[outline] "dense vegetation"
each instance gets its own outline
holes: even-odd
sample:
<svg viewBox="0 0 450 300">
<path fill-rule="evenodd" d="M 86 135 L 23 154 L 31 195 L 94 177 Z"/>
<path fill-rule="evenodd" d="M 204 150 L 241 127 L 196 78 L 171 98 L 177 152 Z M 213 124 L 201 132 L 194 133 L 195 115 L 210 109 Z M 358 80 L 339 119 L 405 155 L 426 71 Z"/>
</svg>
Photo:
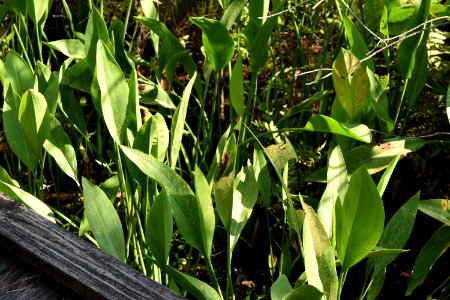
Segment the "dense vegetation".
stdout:
<svg viewBox="0 0 450 300">
<path fill-rule="evenodd" d="M 405 296 L 449 298 L 448 250 L 450 238 L 449 185 L 448 177 L 450 101 L 449 25 L 450 4 L 437 0 L 395 1 L 204 0 L 200 1 L 4 0 L 0 7 L 1 25 L 0 77 L 2 85 L 0 191 L 93 243 L 106 252 L 183 295 L 197 299 L 260 298 L 287 299 L 398 299 Z"/>
</svg>

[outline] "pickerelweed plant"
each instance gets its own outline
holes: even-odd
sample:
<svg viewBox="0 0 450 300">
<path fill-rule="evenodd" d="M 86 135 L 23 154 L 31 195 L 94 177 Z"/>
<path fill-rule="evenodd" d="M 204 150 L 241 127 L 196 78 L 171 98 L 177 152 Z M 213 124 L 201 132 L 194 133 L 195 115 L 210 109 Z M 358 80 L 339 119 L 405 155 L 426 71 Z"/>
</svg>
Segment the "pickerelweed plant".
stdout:
<svg viewBox="0 0 450 300">
<path fill-rule="evenodd" d="M 387 267 L 402 253 L 412 231 L 418 209 L 445 224 L 430 239 L 417 258 L 406 294 L 410 295 L 422 281 L 433 264 L 448 247 L 450 218 L 440 199 L 420 201 L 419 192 L 402 205 L 390 219 L 386 221 L 382 198 L 398 160 L 427 144 L 441 142 L 421 138 L 389 137 L 404 130 L 404 121 L 419 98 L 425 85 L 440 87 L 439 83 L 427 74 L 429 35 L 435 24 L 448 20 L 449 6 L 430 0 L 416 1 L 415 5 L 401 5 L 394 1 L 369 1 L 351 4 L 341 0 L 314 3 L 276 0 L 246 1 L 218 1 L 223 11 L 221 18 L 193 17 L 189 19 L 202 36 L 202 62 L 198 63 L 183 41 L 174 35 L 158 17 L 158 8 L 152 0 L 140 1 L 142 12 L 133 19 L 133 27 L 148 29 L 154 54 L 151 58 L 137 56 L 132 52 L 134 40 L 127 40 L 128 22 L 133 1 L 128 1 L 125 21 L 115 20 L 108 26 L 102 14 L 103 0 L 99 10 L 89 1 L 90 12 L 84 32 L 77 31 L 68 4 L 62 1 L 69 20 L 69 38 L 49 41 L 45 34 L 45 23 L 53 1 L 5 1 L 0 8 L 1 16 L 11 16 L 8 32 L 2 42 L 8 49 L 0 62 L 0 77 L 3 89 L 3 130 L 14 157 L 6 160 L 7 168 L 0 167 L 0 191 L 27 205 L 53 221 L 65 224 L 116 258 L 132 265 L 153 279 L 185 295 L 189 294 L 200 299 L 225 299 L 242 297 L 237 290 L 233 257 L 260 230 L 266 235 L 271 283 L 270 292 L 272 299 L 340 299 L 349 270 L 366 259 L 366 276 L 359 298 L 375 299 L 382 289 Z M 326 183 L 320 200 L 293 191 L 293 161 L 309 159 L 300 153 L 305 146 L 327 152 L 327 166 L 297 180 Z M 83 207 L 72 216 L 45 202 L 44 186 L 60 177 L 62 171 L 82 194 Z M 281 238 L 273 237 L 274 228 L 261 229 L 251 215 L 256 206 L 266 219 L 275 218 L 282 229 Z M 107 176 L 94 181 L 79 167 L 80 159 L 102 169 Z M 323 36 L 320 49 L 312 54 L 305 53 L 303 36 Z M 225 269 L 217 268 L 214 259 L 221 241 L 226 255 Z M 192 276 L 194 266 L 200 264 L 207 270 L 206 281 Z M 284 46 L 285 34 L 289 34 L 296 45 Z M 186 260 L 180 265 L 179 252 L 184 246 Z M 273 205 L 281 205 L 282 214 L 274 214 Z M 149 77 L 138 71 L 143 67 L 150 68 Z M 179 68 L 185 72 L 185 81 L 180 83 Z"/>
</svg>

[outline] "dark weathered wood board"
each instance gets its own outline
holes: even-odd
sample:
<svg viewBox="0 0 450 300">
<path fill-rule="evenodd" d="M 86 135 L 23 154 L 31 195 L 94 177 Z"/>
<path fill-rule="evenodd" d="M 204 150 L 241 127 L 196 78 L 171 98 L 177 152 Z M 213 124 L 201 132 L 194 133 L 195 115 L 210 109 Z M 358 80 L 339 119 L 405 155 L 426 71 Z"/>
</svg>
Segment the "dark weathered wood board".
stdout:
<svg viewBox="0 0 450 300">
<path fill-rule="evenodd" d="M 52 278 L 45 274 L 44 274 L 28 264 L 20 260 L 16 257 L 0 247 L 0 300 L 22 299 L 27 300 L 33 299 L 46 300 L 77 300 L 84 299 L 68 288 L 57 282 Z"/>
<path fill-rule="evenodd" d="M 167 288 L 157 283 L 125 264 L 99 250 L 92 245 L 27 208 L 0 193 L 0 246 L 7 250 L 12 254 L 33 266 L 83 297 L 91 299 L 184 299 Z"/>
</svg>

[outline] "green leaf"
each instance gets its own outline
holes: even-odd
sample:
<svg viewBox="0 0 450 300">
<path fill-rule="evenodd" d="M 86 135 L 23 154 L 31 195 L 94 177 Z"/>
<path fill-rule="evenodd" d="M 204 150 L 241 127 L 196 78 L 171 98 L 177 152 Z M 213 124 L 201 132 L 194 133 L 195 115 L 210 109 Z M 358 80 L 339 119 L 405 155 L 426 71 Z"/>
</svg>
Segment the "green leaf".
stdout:
<svg viewBox="0 0 450 300">
<path fill-rule="evenodd" d="M 260 148 L 258 144 L 255 144 L 253 154 L 253 164 L 256 178 L 263 205 L 269 208 L 272 193 L 271 192 L 271 179 L 267 163 L 263 153 Z"/>
<path fill-rule="evenodd" d="M 350 20 L 347 16 L 343 15 L 343 22 L 347 39 L 348 39 L 351 52 L 357 59 L 362 60 L 368 55 L 369 51 L 364 39 L 361 35 L 354 23 Z M 362 63 L 363 70 L 367 67 L 372 71 L 374 71 L 374 64 L 372 58 Z"/>
<path fill-rule="evenodd" d="M 414 225 L 419 201 L 419 193 L 417 193 L 403 205 L 398 210 L 391 218 L 385 228 L 382 234 L 378 246 L 388 249 L 400 249 L 404 247 L 410 236 Z M 384 271 L 387 266 L 396 259 L 399 253 L 385 253 L 387 254 L 377 256 L 369 260 L 367 265 L 369 269 L 373 269 L 372 280 L 376 282 L 383 282 L 384 276 Z M 373 298 L 376 298 L 382 287 L 382 284 L 378 284 L 379 290 L 371 288 L 370 293 Z"/>
<path fill-rule="evenodd" d="M 86 57 L 85 46 L 80 40 L 76 39 L 61 39 L 63 40 L 58 40 L 50 42 L 45 42 L 43 43 L 55 50 L 59 51 L 68 57 L 72 57 L 78 59 L 82 59 Z"/>
<path fill-rule="evenodd" d="M 370 130 L 367 126 L 362 124 L 358 124 L 340 123 L 332 118 L 325 116 L 321 115 L 317 115 L 311 117 L 305 126 L 299 130 L 306 131 L 323 132 L 337 134 L 345 136 L 367 143 L 371 142 L 372 136 Z"/>
<path fill-rule="evenodd" d="M 165 158 L 169 145 L 169 131 L 163 116 L 157 112 L 156 114 L 149 118 L 140 128 L 136 136 L 133 146 L 134 149 L 137 149 L 147 154 L 152 154 L 156 158 L 162 162 Z"/>
<path fill-rule="evenodd" d="M 419 210 L 424 213 L 433 218 L 445 224 L 446 225 L 450 226 L 450 217 L 449 200 L 447 199 L 433 199 L 429 200 L 424 200 L 419 202 Z"/>
<path fill-rule="evenodd" d="M 348 176 L 344 158 L 341 150 L 339 146 L 335 146 L 331 151 L 328 162 L 327 183 L 325 191 L 321 197 L 317 211 L 318 216 L 329 238 L 332 238 L 332 244 L 334 247 L 335 241 L 335 221 L 336 223 L 335 208 L 337 198 L 344 199 L 348 186 Z"/>
<path fill-rule="evenodd" d="M 240 15 L 248 0 L 234 0 L 227 8 L 224 12 L 221 18 L 220 22 L 224 25 L 228 32 L 235 23 L 235 22 L 239 15 Z"/>
<path fill-rule="evenodd" d="M 28 193 L 22 189 L 10 183 L 4 182 L 2 178 L 0 181 L 0 192 L 1 192 L 7 195 L 18 202 L 25 205 L 44 217 L 50 221 L 56 223 L 53 212 L 46 204 L 34 196 Z"/>
<path fill-rule="evenodd" d="M 244 93 L 243 88 L 242 63 L 242 58 L 239 54 L 234 66 L 230 75 L 230 97 L 231 103 L 238 116 L 242 118 L 244 115 Z"/>
<path fill-rule="evenodd" d="M 99 11 L 94 7 L 92 10 L 87 23 L 85 35 L 85 52 L 88 63 L 87 66 L 93 71 L 94 71 L 98 59 L 96 57 L 98 50 L 98 41 L 102 40 L 105 46 L 110 52 L 113 50 L 112 47 L 105 21 Z"/>
<path fill-rule="evenodd" d="M 172 278 L 178 283 L 188 290 L 189 293 L 192 294 L 195 299 L 204 300 L 222 300 L 218 293 L 210 286 L 204 282 L 200 280 L 188 275 L 181 272 L 169 266 L 168 266 L 166 270 L 167 274 Z"/>
<path fill-rule="evenodd" d="M 223 24 L 216 20 L 209 19 L 204 17 L 191 17 L 190 21 L 202 29 L 202 39 L 205 52 L 207 58 L 216 72 L 218 72 L 227 66 L 233 56 L 235 48 L 233 39 Z"/>
<path fill-rule="evenodd" d="M 271 299 L 274 300 L 282 300 L 284 299 L 286 295 L 287 295 L 294 290 L 293 289 L 288 279 L 285 275 L 281 274 L 273 284 L 272 283 L 271 290 Z"/>
<path fill-rule="evenodd" d="M 282 178 L 283 169 L 284 169 L 286 165 L 289 161 L 297 159 L 297 155 L 290 141 L 286 138 L 284 144 L 277 144 L 271 145 L 265 148 L 264 147 L 264 151 L 268 157 L 275 170 L 280 178 Z"/>
<path fill-rule="evenodd" d="M 58 165 L 65 174 L 74 180 L 79 186 L 79 182 L 77 176 L 78 173 L 77 168 L 77 160 L 75 151 L 71 143 L 70 139 L 57 119 L 50 114 L 50 131 L 46 140 L 43 145 L 45 150 L 53 157 Z"/>
<path fill-rule="evenodd" d="M 0 77 L 3 87 L 3 96 L 6 97 L 6 94 L 9 87 L 11 85 L 14 92 L 15 92 L 20 96 L 27 90 L 33 88 L 34 79 L 31 71 L 29 67 L 24 60 L 18 53 L 13 50 L 10 50 L 7 55 L 5 61 L 0 60 Z"/>
<path fill-rule="evenodd" d="M 400 159 L 401 158 L 401 154 L 397 154 L 391 161 L 387 167 L 387 168 L 383 174 L 377 186 L 377 189 L 380 195 L 380 197 L 382 197 L 390 179 L 394 171 L 395 167 Z"/>
<path fill-rule="evenodd" d="M 175 169 L 181 147 L 181 143 L 184 129 L 188 105 L 189 105 L 189 99 L 191 95 L 192 88 L 197 76 L 195 72 L 193 76 L 187 85 L 183 93 L 181 101 L 176 110 L 173 117 L 171 128 L 171 138 L 170 156 L 171 168 Z"/>
<path fill-rule="evenodd" d="M 271 43 L 271 36 L 273 28 L 275 25 L 278 18 L 271 18 L 267 19 L 265 23 L 261 27 L 257 33 L 254 41 L 250 44 L 248 48 L 251 65 L 253 74 L 256 74 L 264 67 L 267 60 L 269 48 Z"/>
<path fill-rule="evenodd" d="M 409 153 L 416 151 L 429 142 L 419 139 L 409 139 L 391 139 L 375 145 L 365 145 L 351 149 L 351 150 L 344 153 L 344 157 L 348 173 L 351 174 L 362 165 L 365 164 L 370 174 L 374 174 L 387 168 L 393 159 L 395 159 L 399 154 L 402 159 Z M 324 182 L 326 179 L 326 168 L 317 171 L 307 178 L 306 180 Z"/>
<path fill-rule="evenodd" d="M 97 45 L 96 64 L 96 72 L 98 84 L 101 92 L 101 107 L 104 119 L 109 132 L 112 137 L 117 144 L 121 144 L 129 121 L 127 117 L 127 113 L 129 90 L 127 82 L 120 68 L 112 55 L 102 41 L 99 41 Z"/>
<path fill-rule="evenodd" d="M 84 209 L 91 229 L 97 242 L 102 250 L 115 257 L 120 261 L 125 262 L 125 248 L 124 235 L 121 222 L 117 213 L 113 205 L 104 192 L 98 187 L 90 183 L 87 179 L 83 177 L 82 182 L 84 201 Z"/>
<path fill-rule="evenodd" d="M 35 153 L 40 153 L 43 145 L 50 131 L 50 114 L 47 107 L 47 103 L 43 95 L 37 91 L 33 90 L 28 90 L 23 94 L 19 107 L 18 114 L 19 122 L 27 140 Z"/>
<path fill-rule="evenodd" d="M 209 259 L 211 252 L 214 233 L 215 227 L 215 217 L 214 210 L 212 202 L 211 193 L 211 188 L 201 170 L 196 166 L 194 172 L 195 193 L 199 202 L 200 227 L 203 243 L 204 255 Z"/>
<path fill-rule="evenodd" d="M 285 296 L 282 300 L 295 300 L 302 299 L 315 300 L 319 300 L 323 299 L 323 293 L 312 285 L 305 285 L 296 288 Z"/>
<path fill-rule="evenodd" d="M 325 299 L 337 299 L 338 287 L 338 280 L 335 261 L 333 248 L 326 232 L 314 210 L 308 205 L 304 203 L 301 196 L 302 206 L 306 213 L 303 225 L 303 242 L 305 267 L 308 280 L 308 283 L 324 293 Z"/>
<path fill-rule="evenodd" d="M 447 250 L 450 245 L 450 227 L 445 225 L 441 227 L 434 233 L 421 250 L 415 261 L 412 272 L 412 276 L 407 288 L 405 295 L 407 296 L 411 295 L 415 288 L 419 286 L 425 279 L 428 273 L 438 258 Z"/>
<path fill-rule="evenodd" d="M 50 11 L 50 6 L 53 1 L 47 0 L 42 0 L 38 1 L 28 1 L 28 5 L 27 10 L 28 8 L 28 14 L 31 20 L 36 24 L 45 16 L 43 15 L 48 15 L 49 9 Z"/>
<path fill-rule="evenodd" d="M 176 109 L 176 107 L 173 103 L 171 98 L 170 98 L 169 94 L 158 85 L 152 82 L 149 82 L 145 87 L 144 93 L 140 95 L 139 102 L 143 104 L 154 105 L 159 105 L 165 108 L 172 109 Z"/>
<path fill-rule="evenodd" d="M 343 270 L 346 271 L 364 258 L 377 244 L 383 231 L 384 221 L 384 210 L 382 202 L 375 185 L 368 172 L 365 166 L 362 166 L 353 173 L 349 182 L 348 189 L 344 199 L 336 203 L 336 243 Z"/>
<path fill-rule="evenodd" d="M 18 115 L 20 103 L 20 98 L 12 89 L 10 84 L 7 92 L 3 108 L 3 125 L 7 141 L 12 150 L 23 163 L 27 166 L 29 170 L 34 170 L 40 157 L 34 150 L 27 138 L 25 133 L 19 121 Z"/>
<path fill-rule="evenodd" d="M 368 77 L 370 82 L 370 95 L 369 97 L 370 103 L 377 116 L 387 129 L 387 132 L 391 132 L 394 128 L 394 121 L 390 117 L 387 112 L 387 104 L 388 100 L 386 94 L 386 90 L 387 90 L 376 76 L 371 70 L 367 70 Z"/>
<path fill-rule="evenodd" d="M 447 115 L 450 123 L 450 85 L 447 91 L 446 109 Z"/>
<path fill-rule="evenodd" d="M 145 233 L 146 239 L 152 254 L 158 263 L 158 265 L 161 269 L 165 270 L 169 255 L 173 232 L 173 220 L 171 210 L 170 201 L 167 193 L 163 190 L 156 198 L 151 208 Z"/>
<path fill-rule="evenodd" d="M 359 122 L 361 117 L 361 111 L 369 94 L 369 79 L 365 69 L 361 64 L 357 57 L 355 57 L 349 50 L 342 49 L 333 64 L 332 76 L 337 98 L 339 102 L 346 112 L 350 122 Z"/>
<path fill-rule="evenodd" d="M 140 151 L 123 146 L 120 146 L 127 158 L 143 173 L 157 182 L 166 192 L 169 198 L 173 213 L 178 229 L 186 242 L 190 244 L 199 250 L 203 252 L 203 242 L 201 233 L 200 214 L 200 209 L 198 201 L 190 187 L 175 171 L 155 158 Z"/>
</svg>

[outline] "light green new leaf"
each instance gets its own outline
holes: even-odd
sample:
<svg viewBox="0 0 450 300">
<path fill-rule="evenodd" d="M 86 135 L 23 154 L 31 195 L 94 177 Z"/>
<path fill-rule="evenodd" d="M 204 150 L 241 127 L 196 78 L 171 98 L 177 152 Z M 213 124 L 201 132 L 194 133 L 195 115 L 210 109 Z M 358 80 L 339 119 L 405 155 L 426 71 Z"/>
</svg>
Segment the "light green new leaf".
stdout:
<svg viewBox="0 0 450 300">
<path fill-rule="evenodd" d="M 404 247 L 409 238 L 413 228 L 416 216 L 420 195 L 417 193 L 403 205 L 398 210 L 391 218 L 385 228 L 382 234 L 378 246 L 389 249 L 400 249 Z M 377 256 L 373 258 L 369 259 L 367 266 L 371 269 L 373 269 L 372 280 L 379 283 L 378 285 L 379 291 L 372 287 L 370 290 L 371 297 L 376 298 L 382 287 L 382 283 L 384 278 L 384 271 L 387 266 L 396 259 L 399 253 L 385 253 L 387 254 Z"/>
<path fill-rule="evenodd" d="M 337 98 L 339 102 L 346 112 L 349 120 L 349 122 L 359 122 L 361 117 L 361 111 L 368 96 L 369 92 L 369 79 L 365 69 L 361 64 L 357 57 L 355 57 L 349 50 L 342 49 L 335 61 L 334 61 L 332 69 L 332 76 Z"/>
<path fill-rule="evenodd" d="M 337 134 L 345 136 L 367 143 L 371 142 L 372 136 L 370 130 L 367 126 L 362 124 L 358 124 L 340 123 L 332 118 L 325 116 L 321 115 L 317 115 L 310 118 L 308 122 L 304 127 L 298 130 L 308 131 L 323 132 Z"/>
<path fill-rule="evenodd" d="M 74 180 L 79 186 L 79 182 L 77 176 L 78 172 L 77 169 L 77 160 L 75 151 L 71 143 L 70 139 L 57 119 L 50 114 L 50 130 L 47 138 L 43 145 L 45 150 L 53 157 L 58 165 L 65 174 Z"/>
<path fill-rule="evenodd" d="M 195 299 L 202 300 L 222 300 L 218 293 L 210 286 L 204 282 L 200 280 L 179 271 L 169 266 L 166 269 L 167 274 L 172 278 L 178 283 L 189 291 L 189 293 L 193 295 Z"/>
<path fill-rule="evenodd" d="M 55 50 L 59 51 L 68 57 L 74 57 L 72 58 L 82 59 L 86 57 L 85 46 L 80 40 L 76 39 L 61 39 L 63 40 L 58 40 L 50 42 L 45 42 L 46 45 Z"/>
<path fill-rule="evenodd" d="M 384 223 L 384 208 L 376 187 L 365 166 L 361 166 L 352 174 L 344 200 L 337 201 L 336 206 L 336 244 L 340 260 L 342 264 L 342 269 L 346 271 L 364 258 L 377 244 L 383 231 Z"/>
<path fill-rule="evenodd" d="M 448 226 L 450 226 L 450 217 L 449 200 L 447 199 L 433 199 L 429 200 L 424 200 L 419 202 L 419 210 L 424 213 L 433 218 L 443 223 Z"/>
<path fill-rule="evenodd" d="M 176 110 L 172 120 L 171 131 L 171 139 L 170 156 L 171 168 L 174 169 L 178 160 L 179 154 L 181 148 L 181 144 L 186 117 L 188 105 L 189 105 L 189 99 L 191 95 L 192 88 L 197 77 L 197 73 L 195 73 L 191 79 L 183 92 L 182 98 Z"/>
<path fill-rule="evenodd" d="M 204 255 L 209 259 L 211 252 L 214 233 L 215 227 L 215 217 L 214 210 L 212 202 L 211 193 L 211 188 L 201 170 L 196 166 L 194 172 L 195 193 L 199 202 L 200 227 L 203 243 L 204 243 L 203 248 L 205 251 Z"/>
<path fill-rule="evenodd" d="M 130 120 L 127 117 L 129 89 L 128 84 L 119 66 L 103 41 L 99 41 L 97 45 L 96 64 L 96 75 L 101 94 L 101 108 L 104 119 L 109 132 L 112 137 L 117 144 L 121 144 L 127 127 Z"/>
<path fill-rule="evenodd" d="M 200 205 L 189 185 L 184 181 L 182 177 L 169 167 L 150 155 L 144 154 L 143 152 L 123 146 L 121 146 L 121 149 L 128 159 L 144 174 L 157 182 L 166 192 L 170 202 L 177 227 L 186 242 L 190 244 L 204 253 L 203 245 L 204 245 L 201 233 L 200 214 Z"/>
<path fill-rule="evenodd" d="M 283 274 L 282 273 L 272 285 L 271 288 L 271 295 L 270 295 L 272 300 L 283 300 L 286 295 L 287 295 L 294 290 L 293 289 L 287 277 Z"/>
<path fill-rule="evenodd" d="M 450 227 L 445 225 L 441 227 L 434 233 L 421 250 L 415 261 L 412 272 L 412 276 L 407 288 L 405 295 L 407 296 L 411 295 L 415 288 L 421 284 L 425 279 L 428 273 L 438 258 L 449 248 L 450 244 Z"/>
<path fill-rule="evenodd" d="M 98 187 L 90 183 L 87 179 L 83 177 L 82 182 L 85 214 L 88 220 L 91 229 L 97 242 L 102 250 L 115 257 L 120 261 L 125 262 L 125 248 L 124 235 L 120 219 L 113 205 L 104 192 Z"/>
<path fill-rule="evenodd" d="M 112 45 L 109 36 L 105 21 L 99 11 L 94 7 L 89 17 L 88 22 L 86 26 L 85 37 L 85 55 L 88 62 L 87 66 L 93 71 L 95 70 L 97 60 L 96 57 L 98 41 L 100 40 L 104 42 L 109 51 L 112 51 Z"/>
<path fill-rule="evenodd" d="M 47 106 L 47 103 L 43 95 L 37 91 L 33 90 L 28 90 L 23 94 L 19 107 L 18 114 L 19 122 L 25 135 L 25 136 L 35 153 L 40 153 L 42 147 L 50 131 L 50 113 Z"/>
<path fill-rule="evenodd" d="M 13 91 L 19 95 L 21 95 L 27 90 L 33 88 L 34 79 L 31 71 L 29 67 L 24 60 L 18 53 L 13 50 L 10 50 L 7 55 L 5 61 L 0 60 L 0 77 L 3 87 L 3 95 L 5 98 L 8 89 L 11 84 Z"/>
<path fill-rule="evenodd" d="M 243 87 L 242 64 L 242 58 L 239 54 L 238 57 L 233 67 L 232 71 L 230 75 L 230 97 L 231 103 L 238 116 L 242 118 L 244 114 L 244 94 Z"/>
<path fill-rule="evenodd" d="M 308 283 L 324 293 L 325 298 L 330 300 L 337 299 L 338 287 L 338 280 L 333 249 L 327 234 L 314 210 L 308 205 L 304 203 L 302 197 L 300 197 L 304 211 L 305 210 L 306 214 L 303 225 L 303 237 L 304 255 L 305 267 L 308 280 Z"/>
<path fill-rule="evenodd" d="M 338 198 L 344 199 L 348 186 L 348 176 L 344 158 L 341 150 L 339 146 L 332 149 L 328 162 L 327 183 L 326 189 L 322 196 L 317 210 L 317 214 L 329 238 L 332 238 L 332 244 L 334 247 L 335 241 L 335 223 L 336 219 L 335 212 L 335 205 Z"/>
<path fill-rule="evenodd" d="M 6 182 L 5 183 L 2 178 L 0 181 L 0 192 L 1 192 L 7 195 L 18 202 L 23 204 L 32 209 L 39 214 L 46 218 L 51 222 L 56 223 L 53 212 L 46 204 L 34 196 L 28 193 L 22 189 L 10 183 Z"/>
<path fill-rule="evenodd" d="M 202 29 L 202 39 L 206 57 L 216 72 L 218 72 L 227 66 L 233 56 L 235 48 L 233 39 L 228 31 L 223 24 L 216 20 L 209 19 L 204 17 L 191 17 L 190 21 Z"/>
<path fill-rule="evenodd" d="M 7 141 L 12 150 L 25 165 L 31 170 L 35 169 L 36 166 L 40 157 L 34 150 L 27 138 L 19 121 L 18 114 L 20 102 L 19 96 L 14 92 L 10 85 L 7 92 L 3 108 L 3 125 Z"/>
<path fill-rule="evenodd" d="M 28 1 L 28 7 L 27 5 L 28 13 L 28 14 L 31 20 L 36 24 L 45 16 L 43 15 L 48 15 L 48 10 L 49 12 L 51 2 L 53 2 L 54 1 L 46 0 L 40 0 L 38 1 Z"/>
<path fill-rule="evenodd" d="M 169 255 L 173 232 L 173 221 L 169 197 L 165 191 L 163 190 L 156 198 L 150 210 L 148 221 L 146 225 L 145 236 L 151 252 L 161 269 L 165 270 Z"/>
</svg>

